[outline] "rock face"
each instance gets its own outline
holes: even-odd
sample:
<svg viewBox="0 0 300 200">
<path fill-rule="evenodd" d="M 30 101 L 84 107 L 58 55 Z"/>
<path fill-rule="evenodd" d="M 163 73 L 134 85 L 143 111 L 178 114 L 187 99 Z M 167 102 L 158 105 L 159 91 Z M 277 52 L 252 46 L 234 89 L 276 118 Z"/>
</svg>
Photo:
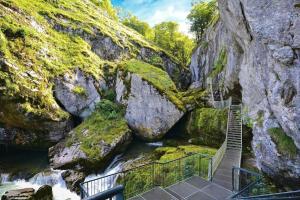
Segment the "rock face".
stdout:
<svg viewBox="0 0 300 200">
<path fill-rule="evenodd" d="M 252 144 L 258 166 L 265 172 L 274 176 L 280 175 L 284 177 L 299 181 L 300 177 L 300 125 L 300 84 L 299 80 L 300 74 L 300 63 L 299 54 L 300 42 L 299 38 L 300 32 L 300 9 L 293 0 L 271 2 L 266 0 L 235 0 L 229 1 L 219 0 L 220 21 L 207 31 L 203 44 L 198 47 L 193 56 L 192 63 L 190 67 L 194 84 L 203 87 L 207 87 L 207 77 L 212 77 L 214 89 L 220 89 L 227 96 L 237 95 L 237 89 L 242 94 L 241 98 L 243 103 L 245 119 L 253 126 L 253 139 Z M 297 154 L 293 157 L 286 156 L 284 152 L 279 152 L 279 145 L 274 142 L 269 134 L 269 128 L 279 127 L 284 130 L 286 137 L 291 137 L 298 150 Z M 215 68 L 214 63 L 219 59 L 221 51 L 226 51 L 227 62 L 223 69 L 213 77 L 211 76 Z"/>
<path fill-rule="evenodd" d="M 68 189 L 75 192 L 79 194 L 80 192 L 79 188 L 79 184 L 83 182 L 85 179 L 85 174 L 82 172 L 80 172 L 72 170 L 68 170 L 64 172 L 63 171 L 62 176 L 66 183 Z"/>
<path fill-rule="evenodd" d="M 53 199 L 52 188 L 51 186 L 45 185 L 41 187 L 35 192 L 36 191 L 32 188 L 27 188 L 15 190 L 11 190 L 6 192 L 2 197 L 1 200 L 51 200 Z"/>
<path fill-rule="evenodd" d="M 94 84 L 95 80 L 91 77 L 87 77 L 81 70 L 77 69 L 75 73 L 70 75 L 71 74 L 66 74 L 62 77 L 56 79 L 55 84 L 55 96 L 67 111 L 73 115 L 83 118 L 85 118 L 90 115 L 93 111 L 95 107 L 96 103 L 98 103 L 101 98 Z"/>
<path fill-rule="evenodd" d="M 133 129 L 138 136 L 144 139 L 149 140 L 156 140 L 162 138 L 173 126 L 183 115 L 184 113 L 177 108 L 167 97 L 159 92 L 156 88 L 146 81 L 143 80 L 139 75 L 132 73 L 128 73 L 123 80 L 123 75 L 121 71 L 118 74 L 116 85 L 117 101 L 125 105 L 126 107 L 126 112 L 125 117 L 131 129 Z"/>
</svg>

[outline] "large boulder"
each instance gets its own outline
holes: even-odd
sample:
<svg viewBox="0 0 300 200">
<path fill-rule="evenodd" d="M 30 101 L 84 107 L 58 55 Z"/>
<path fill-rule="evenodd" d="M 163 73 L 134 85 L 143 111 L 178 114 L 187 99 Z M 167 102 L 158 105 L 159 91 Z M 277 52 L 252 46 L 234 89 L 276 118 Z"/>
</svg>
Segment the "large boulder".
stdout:
<svg viewBox="0 0 300 200">
<path fill-rule="evenodd" d="M 131 129 L 133 129 L 138 136 L 146 140 L 154 140 L 161 139 L 174 125 L 184 114 L 184 108 L 180 99 L 176 95 L 178 94 L 175 85 L 169 77 L 167 73 L 157 68 L 145 63 L 137 61 L 130 61 L 122 65 L 124 66 L 123 70 L 119 71 L 116 84 L 117 100 L 119 102 L 126 106 L 126 112 L 125 117 Z"/>
<path fill-rule="evenodd" d="M 300 178 L 300 155 L 299 151 L 300 145 L 299 126 L 300 122 L 299 77 L 300 72 L 299 47 L 299 39 L 300 32 L 299 25 L 299 9 L 294 0 L 279 1 L 275 3 L 265 0 L 219 0 L 220 21 L 209 28 L 205 36 L 205 40 L 195 51 L 190 68 L 192 73 L 194 85 L 202 87 L 208 87 L 208 76 L 212 79 L 214 90 L 219 90 L 228 96 L 236 96 L 242 99 L 243 105 L 243 113 L 245 121 L 253 130 L 253 140 L 252 145 L 258 166 L 269 175 L 293 179 L 299 182 Z M 278 128 L 279 132 L 272 135 L 269 131 Z M 226 59 L 222 60 L 222 52 L 226 52 Z M 214 63 L 223 63 L 219 68 Z M 291 148 L 286 148 L 287 143 Z"/>
<path fill-rule="evenodd" d="M 94 170 L 98 170 L 105 166 L 116 154 L 123 151 L 131 141 L 132 137 L 131 132 L 124 117 L 124 113 L 121 107 L 107 100 L 103 100 L 96 109 L 92 115 L 88 117 L 85 121 L 69 133 L 66 139 L 49 149 L 49 154 L 51 166 L 56 169 L 74 169 L 81 171 L 89 172 Z"/>
<path fill-rule="evenodd" d="M 63 106 L 67 111 L 73 115 L 78 117 L 85 118 L 90 115 L 93 111 L 96 105 L 100 100 L 101 98 L 95 86 L 95 80 L 90 76 L 86 76 L 81 70 L 77 69 L 74 74 L 66 74 L 62 77 L 57 78 L 55 81 L 55 88 L 54 93 L 56 98 Z"/>
</svg>

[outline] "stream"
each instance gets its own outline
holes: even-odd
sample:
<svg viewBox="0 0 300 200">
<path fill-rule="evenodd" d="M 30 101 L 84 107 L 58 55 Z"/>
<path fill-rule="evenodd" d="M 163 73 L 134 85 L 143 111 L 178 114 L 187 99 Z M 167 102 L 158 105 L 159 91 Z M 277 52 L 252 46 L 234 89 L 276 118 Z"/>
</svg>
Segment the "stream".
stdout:
<svg viewBox="0 0 300 200">
<path fill-rule="evenodd" d="M 51 185 L 53 190 L 54 200 L 79 200 L 80 198 L 77 194 L 68 190 L 64 181 L 61 175 L 63 171 L 61 170 L 54 170 L 49 167 L 47 156 L 47 152 L 16 151 L 12 151 L 3 155 L 0 154 L 0 172 L 1 176 L 0 193 L 0 198 L 7 190 L 26 188 L 32 188 L 37 189 L 43 185 Z M 86 177 L 85 181 L 116 173 L 122 171 L 124 163 L 137 158 L 143 155 L 153 152 L 158 147 L 164 146 L 164 142 L 146 143 L 137 140 L 133 142 L 127 150 L 122 154 L 116 156 L 108 166 L 105 171 L 100 171 L 96 174 L 93 174 Z M 105 183 L 105 188 L 111 187 L 111 183 Z"/>
</svg>

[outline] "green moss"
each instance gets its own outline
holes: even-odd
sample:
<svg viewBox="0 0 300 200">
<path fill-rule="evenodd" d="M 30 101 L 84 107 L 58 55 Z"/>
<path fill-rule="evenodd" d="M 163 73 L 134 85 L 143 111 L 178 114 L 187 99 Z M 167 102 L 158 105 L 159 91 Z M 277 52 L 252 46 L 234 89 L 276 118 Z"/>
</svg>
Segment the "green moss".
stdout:
<svg viewBox="0 0 300 200">
<path fill-rule="evenodd" d="M 207 98 L 208 94 L 207 91 L 200 88 L 196 89 L 188 89 L 187 91 L 183 92 L 180 93 L 181 97 L 182 100 L 185 105 L 189 105 L 195 107 L 203 107 L 205 106 L 205 102 L 207 102 Z"/>
<path fill-rule="evenodd" d="M 175 160 L 182 157 L 192 154 L 198 153 L 211 156 L 214 156 L 217 150 L 217 149 L 212 148 L 203 146 L 189 145 L 185 145 L 187 146 L 169 147 L 161 147 L 156 149 L 155 152 L 155 153 L 158 157 L 158 161 L 161 162 L 165 162 Z"/>
<path fill-rule="evenodd" d="M 227 52 L 225 48 L 223 48 L 219 54 L 218 58 L 215 62 L 213 70 L 209 76 L 213 78 L 215 77 L 222 72 L 227 63 Z"/>
<path fill-rule="evenodd" d="M 199 108 L 201 109 L 197 109 L 191 113 L 187 127 L 187 132 L 194 138 L 194 142 L 198 144 L 206 145 L 208 146 L 219 147 L 223 142 L 225 138 L 226 131 L 227 125 L 227 121 L 228 113 L 227 109 L 222 109 L 224 110 L 219 109 L 209 108 Z"/>
<path fill-rule="evenodd" d="M 185 110 L 185 108 L 180 95 L 174 83 L 166 72 L 161 69 L 160 69 L 149 64 L 141 61 L 135 60 L 131 60 L 125 62 L 121 64 L 121 68 L 125 71 L 126 71 L 137 74 L 138 75 L 144 80 L 145 80 L 155 87 L 157 90 L 163 94 L 181 110 Z"/>
<path fill-rule="evenodd" d="M 286 135 L 286 134 L 282 128 L 269 128 L 268 131 L 273 141 L 277 144 L 277 148 L 279 152 L 285 155 L 287 155 L 291 157 L 295 157 L 297 154 L 297 148 L 292 138 Z"/>
<path fill-rule="evenodd" d="M 52 1 L 38 0 L 34 1 L 20 0 L 0 1 L 0 53 L 6 60 L 10 67 L 1 65 L 0 74 L 0 86 L 1 94 L 6 97 L 13 97 L 20 102 L 19 112 L 22 113 L 29 111 L 37 118 L 43 118 L 58 121 L 69 116 L 62 110 L 61 110 L 53 97 L 53 87 L 52 80 L 57 76 L 74 71 L 75 68 L 79 68 L 86 73 L 90 74 L 96 79 L 105 76 L 103 69 L 108 66 L 110 73 L 115 73 L 117 64 L 108 60 L 104 60 L 95 54 L 86 38 L 93 38 L 97 35 L 110 37 L 114 43 L 122 49 L 128 50 L 130 56 L 134 57 L 138 54 L 141 47 L 149 48 L 157 52 L 164 52 L 161 49 L 154 46 L 144 39 L 141 35 L 112 19 L 107 17 L 95 1 L 68 0 Z M 27 72 L 33 72 L 37 75 L 30 78 Z"/>
<path fill-rule="evenodd" d="M 74 92 L 72 93 L 74 93 L 81 96 L 86 97 L 87 96 L 87 92 L 86 92 L 85 88 L 84 88 L 80 86 L 75 86 L 72 91 Z"/>
<path fill-rule="evenodd" d="M 107 100 L 103 100 L 98 104 L 94 113 L 89 117 L 81 124 L 75 128 L 74 133 L 67 141 L 68 145 L 78 142 L 80 142 L 82 150 L 87 154 L 90 159 L 98 160 L 98 161 L 102 159 L 101 147 L 101 141 L 107 144 L 111 144 L 114 140 L 122 136 L 130 131 L 124 118 L 124 109 L 120 106 L 113 103 Z"/>
</svg>

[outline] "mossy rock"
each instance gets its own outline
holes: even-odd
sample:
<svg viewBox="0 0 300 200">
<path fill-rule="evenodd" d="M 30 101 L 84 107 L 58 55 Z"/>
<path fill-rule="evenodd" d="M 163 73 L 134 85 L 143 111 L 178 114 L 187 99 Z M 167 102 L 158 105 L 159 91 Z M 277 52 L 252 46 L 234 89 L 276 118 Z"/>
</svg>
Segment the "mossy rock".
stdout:
<svg viewBox="0 0 300 200">
<path fill-rule="evenodd" d="M 128 61 L 124 62 L 120 65 L 120 69 L 123 71 L 132 73 L 136 74 L 156 88 L 161 94 L 166 96 L 176 107 L 183 111 L 185 111 L 185 106 L 181 99 L 181 96 L 174 83 L 168 74 L 168 73 L 150 64 L 140 61 L 133 59 Z"/>
<path fill-rule="evenodd" d="M 227 124 L 228 113 L 227 109 L 202 108 L 194 110 L 190 115 L 187 125 L 187 133 L 193 138 L 193 143 L 215 147 L 220 147 L 225 140 Z"/>
</svg>

